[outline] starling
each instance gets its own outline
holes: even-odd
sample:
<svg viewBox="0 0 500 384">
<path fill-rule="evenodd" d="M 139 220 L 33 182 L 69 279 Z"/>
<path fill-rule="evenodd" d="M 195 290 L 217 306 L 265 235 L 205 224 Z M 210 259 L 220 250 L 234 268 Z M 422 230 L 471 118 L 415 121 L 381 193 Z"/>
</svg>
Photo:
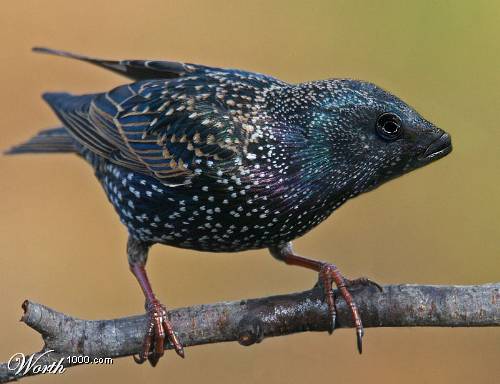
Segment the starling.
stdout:
<svg viewBox="0 0 500 384">
<path fill-rule="evenodd" d="M 170 342 L 180 356 L 184 356 L 183 347 L 170 323 L 168 313 L 153 292 L 145 270 L 149 247 L 157 243 L 201 251 L 230 252 L 268 248 L 272 256 L 288 264 L 308 268 L 318 272 L 330 316 L 330 333 L 335 326 L 334 284 L 349 306 L 356 329 L 358 348 L 360 352 L 363 329 L 359 314 L 348 288 L 358 284 L 376 284 L 365 278 L 350 280 L 344 278 L 335 265 L 298 256 L 292 249 L 291 241 L 303 235 L 321 222 L 346 201 L 383 183 L 444 156 L 452 150 L 450 136 L 425 119 L 400 99 L 369 82 L 347 79 L 333 79 L 296 84 L 290 84 L 269 76 L 252 72 L 176 62 L 143 60 L 103 60 L 45 48 L 34 48 L 35 51 L 73 58 L 95 64 L 130 78 L 133 82 L 102 93 L 75 95 L 64 93 L 45 93 L 43 97 L 61 121 L 61 127 L 42 131 L 30 140 L 9 150 L 7 154 L 62 152 L 74 153 L 85 159 L 92 167 L 107 196 L 129 233 L 127 250 L 129 264 L 144 293 L 149 322 L 142 350 L 136 362 L 148 361 L 154 366 L 163 354 L 165 341 Z"/>
</svg>

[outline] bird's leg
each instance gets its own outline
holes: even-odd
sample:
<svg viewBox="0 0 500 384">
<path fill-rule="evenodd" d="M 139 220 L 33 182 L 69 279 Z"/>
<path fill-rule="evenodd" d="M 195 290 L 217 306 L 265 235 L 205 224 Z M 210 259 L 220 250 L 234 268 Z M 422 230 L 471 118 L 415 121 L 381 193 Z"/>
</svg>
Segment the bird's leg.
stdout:
<svg viewBox="0 0 500 384">
<path fill-rule="evenodd" d="M 318 272 L 320 281 L 324 290 L 325 300 L 328 306 L 330 318 L 330 323 L 329 334 L 333 332 L 335 325 L 336 313 L 333 289 L 333 284 L 336 285 L 341 295 L 348 305 L 350 309 L 356 329 L 357 337 L 357 346 L 360 353 L 362 352 L 362 339 L 364 332 L 362 322 L 356 305 L 354 302 L 351 294 L 347 288 L 359 285 L 375 285 L 379 290 L 383 290 L 378 284 L 364 277 L 352 280 L 344 278 L 336 266 L 332 264 L 320 261 L 309 259 L 295 254 L 291 243 L 287 243 L 281 246 L 268 248 L 274 257 L 290 265 L 294 265 L 307 268 Z"/>
<path fill-rule="evenodd" d="M 144 341 L 142 350 L 138 357 L 134 356 L 134 360 L 138 363 L 142 363 L 148 360 L 152 366 L 155 366 L 164 353 L 164 342 L 166 337 L 170 341 L 178 355 L 184 358 L 184 352 L 183 347 L 179 341 L 168 318 L 168 314 L 165 307 L 158 300 L 154 294 L 145 269 L 150 244 L 139 241 L 130 236 L 128 241 L 127 248 L 130 269 L 138 281 L 145 296 L 146 302 L 145 306 L 149 317 L 148 327 Z"/>
</svg>

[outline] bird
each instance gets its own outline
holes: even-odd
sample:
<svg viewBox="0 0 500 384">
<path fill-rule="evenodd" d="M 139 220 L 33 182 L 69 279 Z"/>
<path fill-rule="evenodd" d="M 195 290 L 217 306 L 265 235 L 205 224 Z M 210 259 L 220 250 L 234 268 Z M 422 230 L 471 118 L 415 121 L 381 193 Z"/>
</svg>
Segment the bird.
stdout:
<svg viewBox="0 0 500 384">
<path fill-rule="evenodd" d="M 105 92 L 80 95 L 65 93 L 46 93 L 42 96 L 60 120 L 60 126 L 42 131 L 29 140 L 6 151 L 9 155 L 31 153 L 74 153 L 90 164 L 107 197 L 128 231 L 127 253 L 129 266 L 144 294 L 148 321 L 141 352 L 133 358 L 139 363 L 147 361 L 154 367 L 165 353 L 165 343 L 170 343 L 179 356 L 184 357 L 184 348 L 170 321 L 168 310 L 154 294 L 145 269 L 150 247 L 159 244 L 208 252 L 235 252 L 253 249 L 268 249 L 273 257 L 286 263 L 315 271 L 328 309 L 330 334 L 335 328 L 335 296 L 337 291 L 348 305 L 355 326 L 358 351 L 362 351 L 363 324 L 350 290 L 357 285 L 381 286 L 368 278 L 346 279 L 334 264 L 301 256 L 292 249 L 292 241 L 304 235 L 323 221 L 348 200 L 376 188 L 388 181 L 442 158 L 452 151 L 450 135 L 427 120 L 401 99 L 370 82 L 345 78 L 336 78 L 293 84 L 260 73 L 180 62 L 156 60 L 106 60 L 35 46 L 34 51 L 88 62 L 126 77 L 131 81 Z"/>
</svg>

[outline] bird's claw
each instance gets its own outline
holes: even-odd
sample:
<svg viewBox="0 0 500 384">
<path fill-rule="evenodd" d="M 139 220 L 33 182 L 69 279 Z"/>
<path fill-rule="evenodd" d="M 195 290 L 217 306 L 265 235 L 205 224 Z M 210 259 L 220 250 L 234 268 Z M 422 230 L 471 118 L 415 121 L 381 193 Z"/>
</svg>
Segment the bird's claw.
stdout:
<svg viewBox="0 0 500 384">
<path fill-rule="evenodd" d="M 168 315 L 165 307 L 157 300 L 153 300 L 146 304 L 149 319 L 147 331 L 145 336 L 141 353 L 137 356 L 133 356 L 135 363 L 142 364 L 147 360 L 154 367 L 162 356 L 164 355 L 165 349 L 164 343 L 166 338 L 170 342 L 178 355 L 184 358 L 184 350 L 182 345 L 179 341 L 168 318 Z"/>
<path fill-rule="evenodd" d="M 362 354 L 362 339 L 364 335 L 364 329 L 362 328 L 356 330 L 357 340 L 357 346 L 359 354 Z"/>
<path fill-rule="evenodd" d="M 347 279 L 344 278 L 346 287 L 353 288 L 360 286 L 364 286 L 367 287 L 372 286 L 376 288 L 379 292 L 383 292 L 383 287 L 376 282 L 365 277 L 355 279 L 351 280 Z"/>
<path fill-rule="evenodd" d="M 336 316 L 335 299 L 333 289 L 333 284 L 335 284 L 341 295 L 348 305 L 356 328 L 357 346 L 359 353 L 362 354 L 362 339 L 364 334 L 364 330 L 359 312 L 350 292 L 347 288 L 361 285 L 364 286 L 374 286 L 382 292 L 382 287 L 378 284 L 364 277 L 352 280 L 345 279 L 336 266 L 332 264 L 324 263 L 319 272 L 319 278 L 324 290 L 325 300 L 328 307 L 330 321 L 330 325 L 328 331 L 331 335 L 335 327 Z"/>
</svg>

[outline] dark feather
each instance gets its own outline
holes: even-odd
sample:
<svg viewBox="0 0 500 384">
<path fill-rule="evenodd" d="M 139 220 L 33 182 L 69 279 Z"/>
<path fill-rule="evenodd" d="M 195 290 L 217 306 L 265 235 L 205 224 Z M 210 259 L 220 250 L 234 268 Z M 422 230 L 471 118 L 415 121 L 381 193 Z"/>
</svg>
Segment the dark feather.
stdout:
<svg viewBox="0 0 500 384">
<path fill-rule="evenodd" d="M 165 184 L 174 185 L 189 183 L 192 177 L 202 173 L 207 175 L 234 170 L 244 161 L 249 145 L 257 141 L 257 126 L 265 124 L 264 115 L 256 113 L 255 106 L 262 97 L 265 87 L 273 86 L 279 87 L 282 83 L 272 78 L 240 71 L 220 70 L 175 79 L 142 81 L 118 87 L 106 93 L 91 95 L 75 96 L 65 93 L 47 93 L 44 97 L 77 141 L 91 151 L 117 164 L 133 170 L 152 175 Z"/>
<path fill-rule="evenodd" d="M 35 52 L 65 57 L 87 62 L 112 71 L 119 74 L 134 80 L 139 80 L 165 78 L 175 78 L 194 73 L 211 69 L 205 66 L 178 62 L 147 60 L 108 60 L 89 57 L 64 51 L 41 47 L 35 47 L 31 50 Z"/>
<path fill-rule="evenodd" d="M 8 155 L 30 153 L 76 153 L 78 149 L 75 141 L 64 127 L 59 128 L 49 129 L 40 132 L 29 140 L 24 143 L 17 145 L 4 152 Z"/>
</svg>

